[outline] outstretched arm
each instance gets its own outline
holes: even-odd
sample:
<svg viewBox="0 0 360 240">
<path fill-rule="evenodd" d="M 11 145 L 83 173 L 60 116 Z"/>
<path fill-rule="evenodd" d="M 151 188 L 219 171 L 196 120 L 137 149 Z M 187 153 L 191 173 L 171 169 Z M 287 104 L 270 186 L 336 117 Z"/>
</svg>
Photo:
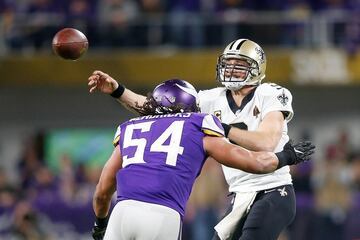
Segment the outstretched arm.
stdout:
<svg viewBox="0 0 360 240">
<path fill-rule="evenodd" d="M 88 79 L 88 86 L 90 87 L 89 92 L 92 93 L 96 91 L 99 91 L 106 94 L 110 94 L 116 98 L 116 100 L 128 109 L 136 112 L 137 106 L 142 106 L 146 99 L 146 97 L 142 95 L 133 92 L 117 82 L 116 80 L 106 73 L 96 70 L 91 75 Z"/>
<path fill-rule="evenodd" d="M 206 136 L 204 139 L 204 147 L 209 156 L 213 157 L 218 162 L 229 167 L 236 168 L 248 172 L 258 174 L 263 174 L 272 172 L 286 165 L 290 165 L 297 164 L 301 162 L 309 160 L 310 156 L 314 153 L 314 147 L 310 142 L 306 142 L 295 145 L 296 149 L 289 143 L 286 144 L 283 151 L 278 153 L 266 152 L 255 152 L 247 150 L 239 146 L 229 143 L 225 138 Z"/>
</svg>

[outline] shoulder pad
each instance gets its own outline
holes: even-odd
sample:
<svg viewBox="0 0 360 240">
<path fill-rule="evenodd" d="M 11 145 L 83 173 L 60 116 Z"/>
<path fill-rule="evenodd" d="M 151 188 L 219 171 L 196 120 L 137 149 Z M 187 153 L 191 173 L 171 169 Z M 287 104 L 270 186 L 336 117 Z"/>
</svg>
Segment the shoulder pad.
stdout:
<svg viewBox="0 0 360 240">
<path fill-rule="evenodd" d="M 203 115 L 204 117 L 202 122 L 202 126 L 201 128 L 203 132 L 207 135 L 214 136 L 223 137 L 224 135 L 224 131 L 218 118 L 211 114 L 205 114 Z"/>
<path fill-rule="evenodd" d="M 226 92 L 226 88 L 222 87 L 219 87 L 215 88 L 207 90 L 200 90 L 198 94 L 199 96 L 199 98 L 206 99 L 211 99 L 216 98 L 216 97 L 221 95 L 222 93 Z"/>
<path fill-rule="evenodd" d="M 260 95 L 267 96 L 276 95 L 281 94 L 279 93 L 286 91 L 284 92 L 290 93 L 288 89 L 277 84 L 273 83 L 264 83 L 257 87 L 257 93 Z"/>
</svg>

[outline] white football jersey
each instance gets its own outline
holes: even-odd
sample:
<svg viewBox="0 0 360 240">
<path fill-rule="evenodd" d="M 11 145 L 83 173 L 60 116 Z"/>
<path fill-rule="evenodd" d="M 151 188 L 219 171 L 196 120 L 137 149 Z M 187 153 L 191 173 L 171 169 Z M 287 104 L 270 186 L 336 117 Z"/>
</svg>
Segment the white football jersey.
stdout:
<svg viewBox="0 0 360 240">
<path fill-rule="evenodd" d="M 267 113 L 274 111 L 280 111 L 286 114 L 286 122 L 285 120 L 281 139 L 276 147 L 275 152 L 280 152 L 289 139 L 287 125 L 293 116 L 292 101 L 292 96 L 289 90 L 273 83 L 263 83 L 257 87 L 254 91 L 247 95 L 243 100 L 240 109 L 236 104 L 233 99 L 230 91 L 223 87 L 216 88 L 199 92 L 199 97 L 201 112 L 215 114 L 223 123 L 230 124 L 237 124 L 238 127 L 252 131 L 257 129 Z M 229 192 L 239 192 L 258 191 L 292 183 L 289 166 L 285 166 L 272 173 L 266 174 L 252 174 L 236 169 L 222 166 L 225 177 L 229 187 Z"/>
</svg>

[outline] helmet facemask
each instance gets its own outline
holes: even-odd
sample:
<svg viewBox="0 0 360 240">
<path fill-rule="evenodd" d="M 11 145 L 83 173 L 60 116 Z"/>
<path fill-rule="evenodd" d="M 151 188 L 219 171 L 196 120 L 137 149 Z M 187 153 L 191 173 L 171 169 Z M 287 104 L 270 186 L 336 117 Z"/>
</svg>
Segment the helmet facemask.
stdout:
<svg viewBox="0 0 360 240">
<path fill-rule="evenodd" d="M 217 71 L 217 80 L 223 84 L 227 89 L 233 90 L 237 90 L 247 85 L 257 85 L 261 82 L 258 80 L 259 74 L 259 69 L 258 65 L 256 61 L 248 57 L 235 54 L 223 54 L 218 58 Z M 233 63 L 230 62 L 233 61 Z"/>
</svg>

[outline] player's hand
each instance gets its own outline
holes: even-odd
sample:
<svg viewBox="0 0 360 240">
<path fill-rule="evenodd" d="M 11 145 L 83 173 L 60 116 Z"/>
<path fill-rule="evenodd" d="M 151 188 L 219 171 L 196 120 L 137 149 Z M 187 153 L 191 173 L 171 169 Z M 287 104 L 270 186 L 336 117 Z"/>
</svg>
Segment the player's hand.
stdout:
<svg viewBox="0 0 360 240">
<path fill-rule="evenodd" d="M 310 160 L 311 155 L 313 154 L 315 150 L 315 146 L 309 141 L 300 142 L 296 144 L 292 144 L 292 143 L 291 139 L 289 142 L 285 144 L 284 149 L 285 151 L 289 151 L 292 153 L 293 157 L 293 164 L 297 164 Z"/>
<path fill-rule="evenodd" d="M 106 230 L 106 226 L 104 227 L 100 227 L 95 224 L 92 229 L 92 236 L 94 240 L 103 240 L 104 235 Z"/>
<path fill-rule="evenodd" d="M 92 93 L 96 91 L 99 91 L 103 93 L 110 94 L 114 92 L 118 87 L 119 85 L 117 81 L 107 74 L 101 71 L 95 70 L 88 79 L 88 86 L 90 87 L 89 92 Z"/>
<path fill-rule="evenodd" d="M 108 222 L 108 216 L 104 218 L 100 218 L 95 216 L 95 221 L 94 225 L 92 229 L 92 236 L 94 240 L 102 240 L 103 238 L 104 237 Z"/>
</svg>

